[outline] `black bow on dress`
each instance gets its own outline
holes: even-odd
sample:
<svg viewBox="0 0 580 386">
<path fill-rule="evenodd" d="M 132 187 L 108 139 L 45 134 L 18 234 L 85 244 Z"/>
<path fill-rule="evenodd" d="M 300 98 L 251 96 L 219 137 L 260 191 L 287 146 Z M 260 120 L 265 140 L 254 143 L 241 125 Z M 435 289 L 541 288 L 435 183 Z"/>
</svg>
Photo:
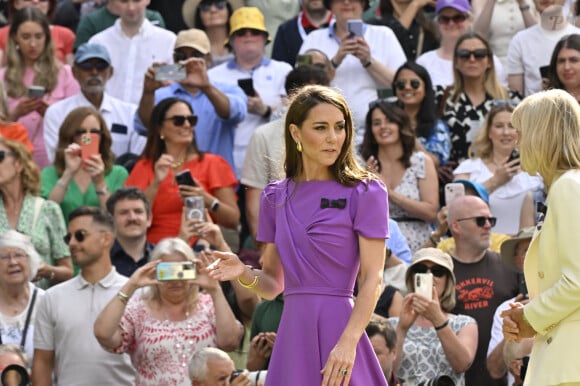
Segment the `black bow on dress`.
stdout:
<svg viewBox="0 0 580 386">
<path fill-rule="evenodd" d="M 321 209 L 332 208 L 344 209 L 346 206 L 346 198 L 337 199 L 333 199 L 321 198 L 321 202 L 320 207 Z"/>
</svg>

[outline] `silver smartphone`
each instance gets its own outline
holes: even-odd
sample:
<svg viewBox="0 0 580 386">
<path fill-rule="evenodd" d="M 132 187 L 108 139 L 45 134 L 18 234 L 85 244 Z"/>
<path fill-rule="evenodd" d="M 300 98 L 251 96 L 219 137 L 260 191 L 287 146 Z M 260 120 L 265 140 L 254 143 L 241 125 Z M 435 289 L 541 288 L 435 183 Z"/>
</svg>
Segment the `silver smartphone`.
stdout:
<svg viewBox="0 0 580 386">
<path fill-rule="evenodd" d="M 457 198 L 465 195 L 465 186 L 461 183 L 457 182 L 453 182 L 445 185 L 445 201 L 446 205 L 449 205 L 453 200 Z"/>
<path fill-rule="evenodd" d="M 363 36 L 363 24 L 362 20 L 358 19 L 354 19 L 352 20 L 347 20 L 347 29 L 350 33 L 350 37 Z"/>
<path fill-rule="evenodd" d="M 166 65 L 155 67 L 155 80 L 160 81 L 177 81 L 185 79 L 187 75 L 186 70 L 184 66 L 180 64 L 170 64 Z"/>
</svg>

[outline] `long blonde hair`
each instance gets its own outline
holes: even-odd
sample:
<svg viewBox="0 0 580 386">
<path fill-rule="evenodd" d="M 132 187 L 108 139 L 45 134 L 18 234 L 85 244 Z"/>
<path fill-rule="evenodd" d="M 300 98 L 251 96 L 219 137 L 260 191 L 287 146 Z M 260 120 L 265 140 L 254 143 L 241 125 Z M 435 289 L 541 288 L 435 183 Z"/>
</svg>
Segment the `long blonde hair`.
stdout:
<svg viewBox="0 0 580 386">
<path fill-rule="evenodd" d="M 489 136 L 490 131 L 492 127 L 495 116 L 501 112 L 506 112 L 513 113 L 514 107 L 506 101 L 506 103 L 491 108 L 486 117 L 482 126 L 475 139 L 469 148 L 469 154 L 470 158 L 480 158 L 485 160 L 490 158 L 493 153 L 493 145 Z"/>
</svg>

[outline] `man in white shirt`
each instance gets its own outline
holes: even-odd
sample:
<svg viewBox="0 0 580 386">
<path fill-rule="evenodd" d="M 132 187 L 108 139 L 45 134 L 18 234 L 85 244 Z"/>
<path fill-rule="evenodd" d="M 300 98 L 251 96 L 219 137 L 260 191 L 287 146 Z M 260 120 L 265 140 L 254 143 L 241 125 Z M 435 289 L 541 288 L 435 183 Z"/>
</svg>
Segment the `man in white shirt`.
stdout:
<svg viewBox="0 0 580 386">
<path fill-rule="evenodd" d="M 155 62 L 163 62 L 172 63 L 173 49 L 176 37 L 173 32 L 154 26 L 145 17 L 145 12 L 150 0 L 126 0 L 120 2 L 120 16 L 112 27 L 108 28 L 92 37 L 88 42 L 102 44 L 108 48 L 115 71 L 107 85 L 107 93 L 124 101 L 137 104 L 141 96 L 143 87 L 143 77 L 148 67 Z"/>
<path fill-rule="evenodd" d="M 134 130 L 133 117 L 137 108 L 135 104 L 125 102 L 114 97 L 105 92 L 105 86 L 115 70 L 111 66 L 111 60 L 106 48 L 99 44 L 83 43 L 76 52 L 73 68 L 73 75 L 81 87 L 81 92 L 51 105 L 46 111 L 44 119 L 44 138 L 49 161 L 54 162 L 60 127 L 67 115 L 76 108 L 87 106 L 93 107 L 101 113 L 111 133 L 112 141 L 112 150 L 117 158 L 126 153 L 141 154 L 146 142 L 146 137 L 140 135 Z"/>
</svg>

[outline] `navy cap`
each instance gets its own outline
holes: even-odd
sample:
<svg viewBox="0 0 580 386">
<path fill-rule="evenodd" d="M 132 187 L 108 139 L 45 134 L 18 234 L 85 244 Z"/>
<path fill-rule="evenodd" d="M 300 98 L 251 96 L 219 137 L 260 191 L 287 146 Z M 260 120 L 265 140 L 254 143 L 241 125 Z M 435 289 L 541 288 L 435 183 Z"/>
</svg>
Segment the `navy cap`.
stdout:
<svg viewBox="0 0 580 386">
<path fill-rule="evenodd" d="M 84 43 L 79 46 L 76 52 L 74 60 L 75 63 L 81 63 L 87 60 L 92 59 L 100 59 L 106 62 L 111 66 L 111 60 L 108 52 L 105 46 L 100 44 L 92 43 Z"/>
<path fill-rule="evenodd" d="M 470 180 L 459 179 L 461 180 L 456 180 L 452 182 L 457 182 L 463 184 L 465 188 L 469 188 L 475 191 L 478 196 L 489 205 L 489 195 L 487 189 L 481 184 L 476 182 L 468 181 Z"/>
</svg>

